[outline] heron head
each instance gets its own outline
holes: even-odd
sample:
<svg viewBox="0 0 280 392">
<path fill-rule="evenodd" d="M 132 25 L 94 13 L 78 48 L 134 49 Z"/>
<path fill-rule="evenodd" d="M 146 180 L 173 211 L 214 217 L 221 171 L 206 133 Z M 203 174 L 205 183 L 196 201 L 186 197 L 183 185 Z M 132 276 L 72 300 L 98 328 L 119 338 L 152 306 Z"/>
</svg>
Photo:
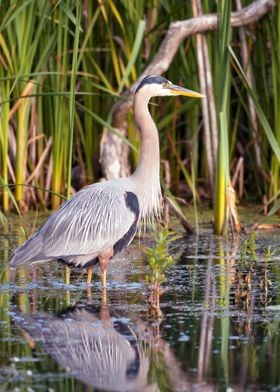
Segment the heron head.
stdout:
<svg viewBox="0 0 280 392">
<path fill-rule="evenodd" d="M 144 90 L 148 93 L 150 97 L 157 96 L 167 96 L 182 95 L 191 97 L 196 98 L 204 98 L 205 96 L 199 93 L 182 87 L 174 84 L 162 76 L 146 75 L 139 84 L 135 92 L 136 95 L 140 90 Z"/>
</svg>

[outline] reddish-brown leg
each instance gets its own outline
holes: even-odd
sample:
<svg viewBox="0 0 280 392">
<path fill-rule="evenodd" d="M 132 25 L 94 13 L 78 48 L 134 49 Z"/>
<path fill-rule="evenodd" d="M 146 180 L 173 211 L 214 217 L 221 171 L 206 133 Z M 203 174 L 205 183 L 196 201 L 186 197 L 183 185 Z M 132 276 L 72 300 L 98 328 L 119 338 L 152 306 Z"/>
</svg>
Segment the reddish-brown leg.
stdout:
<svg viewBox="0 0 280 392">
<path fill-rule="evenodd" d="M 113 254 L 113 250 L 111 249 L 107 251 L 100 254 L 98 258 L 101 269 L 101 283 L 102 287 L 106 287 L 106 272 L 108 263 Z"/>
</svg>

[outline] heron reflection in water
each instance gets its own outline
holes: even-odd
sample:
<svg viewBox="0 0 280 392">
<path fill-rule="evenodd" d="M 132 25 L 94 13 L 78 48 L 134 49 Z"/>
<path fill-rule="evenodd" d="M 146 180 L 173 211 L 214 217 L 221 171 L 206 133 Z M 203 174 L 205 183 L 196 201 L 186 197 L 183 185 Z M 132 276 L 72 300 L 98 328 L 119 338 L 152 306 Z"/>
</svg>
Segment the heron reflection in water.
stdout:
<svg viewBox="0 0 280 392">
<path fill-rule="evenodd" d="M 50 216 L 37 232 L 33 235 L 13 253 L 10 259 L 10 267 L 16 267 L 30 262 L 49 261 L 57 259 L 69 265 L 88 268 L 87 284 L 91 282 L 92 266 L 99 262 L 101 269 L 101 277 L 102 285 L 106 286 L 106 271 L 109 260 L 128 246 L 136 234 L 138 223 L 142 221 L 152 220 L 159 217 L 161 208 L 160 167 L 160 155 L 159 140 L 157 128 L 148 110 L 148 104 L 151 97 L 160 96 L 175 96 L 182 95 L 197 98 L 203 98 L 201 94 L 175 85 L 164 77 L 148 75 L 140 83 L 136 89 L 133 104 L 135 121 L 141 136 L 141 145 L 139 162 L 135 172 L 130 177 L 111 180 L 91 185 L 82 189 Z"/>
<path fill-rule="evenodd" d="M 161 363 L 161 379 L 163 369 L 165 369 L 167 382 L 170 386 L 170 390 L 185 390 L 187 383 L 184 374 L 180 368 L 168 344 L 157 336 L 153 337 L 153 331 L 143 322 L 137 318 L 133 319 L 110 315 L 108 306 L 103 303 L 98 311 L 90 304 L 81 304 L 62 313 L 57 316 L 42 312 L 27 314 L 14 309 L 11 315 L 18 327 L 22 330 L 27 341 L 34 348 L 35 341 L 63 368 L 68 370 L 71 375 L 89 386 L 103 390 L 114 391 L 142 391 L 151 392 L 160 390 L 157 379 L 150 380 L 150 369 L 154 360 L 157 366 Z"/>
<path fill-rule="evenodd" d="M 58 364 L 84 383 L 101 389 L 121 391 L 141 391 L 145 389 L 149 367 L 149 361 L 140 348 L 135 335 L 127 323 L 117 318 L 111 318 L 106 307 L 102 306 L 99 312 L 91 306 L 78 306 L 58 316 L 42 313 L 28 315 L 19 313 L 15 318 L 16 324 L 28 334 L 30 339 L 37 340 L 42 347 Z"/>
</svg>

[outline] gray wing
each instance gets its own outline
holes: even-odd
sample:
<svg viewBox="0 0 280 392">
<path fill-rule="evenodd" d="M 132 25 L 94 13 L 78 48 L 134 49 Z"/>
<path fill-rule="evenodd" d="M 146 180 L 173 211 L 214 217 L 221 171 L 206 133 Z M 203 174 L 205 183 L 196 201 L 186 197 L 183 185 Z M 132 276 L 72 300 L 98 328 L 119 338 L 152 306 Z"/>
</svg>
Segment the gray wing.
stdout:
<svg viewBox="0 0 280 392">
<path fill-rule="evenodd" d="M 10 260 L 10 265 L 14 266 L 25 263 L 27 261 L 40 261 L 75 256 L 92 254 L 94 258 L 100 253 L 110 249 L 124 237 L 130 230 L 137 220 L 139 213 L 139 206 L 137 198 L 132 192 L 127 192 L 116 182 L 112 181 L 108 181 L 87 187 L 78 192 L 74 197 L 64 204 L 55 212 L 48 219 L 35 234 L 31 237 L 15 251 Z M 134 196 L 128 198 L 128 194 Z"/>
</svg>

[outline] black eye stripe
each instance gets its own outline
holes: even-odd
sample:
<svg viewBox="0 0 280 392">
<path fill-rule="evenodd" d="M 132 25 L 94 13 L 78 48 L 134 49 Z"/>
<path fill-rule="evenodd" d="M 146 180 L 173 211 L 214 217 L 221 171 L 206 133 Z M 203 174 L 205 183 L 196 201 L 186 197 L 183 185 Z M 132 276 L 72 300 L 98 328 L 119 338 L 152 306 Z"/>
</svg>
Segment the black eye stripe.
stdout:
<svg viewBox="0 0 280 392">
<path fill-rule="evenodd" d="M 161 84 L 166 86 L 170 85 L 170 83 L 166 78 L 159 76 L 149 75 L 145 77 L 144 77 L 140 83 L 139 84 L 135 92 L 136 94 L 144 85 L 149 84 Z"/>
</svg>

